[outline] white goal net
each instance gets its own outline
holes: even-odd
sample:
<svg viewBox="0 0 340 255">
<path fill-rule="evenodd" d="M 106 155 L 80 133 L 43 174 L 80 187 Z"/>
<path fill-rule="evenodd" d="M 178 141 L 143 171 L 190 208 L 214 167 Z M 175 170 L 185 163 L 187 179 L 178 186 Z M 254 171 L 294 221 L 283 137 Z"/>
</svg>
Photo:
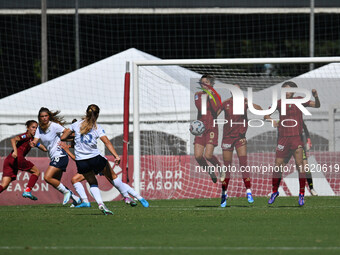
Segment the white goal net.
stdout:
<svg viewBox="0 0 340 255">
<path fill-rule="evenodd" d="M 212 74 L 216 79 L 215 88 L 223 101 L 231 96 L 231 92 L 223 87 L 229 84 L 238 84 L 247 98 L 248 87 L 253 89 L 253 102 L 266 110 L 271 105 L 273 88 L 279 89 L 284 81 L 292 80 L 300 87 L 308 90 L 317 89 L 322 106 L 317 109 L 308 108 L 312 116 L 302 116 L 311 136 L 312 148 L 308 151 L 309 163 L 315 168 L 312 174 L 314 187 L 320 195 L 340 195 L 339 171 L 340 153 L 340 137 L 334 132 L 340 128 L 340 115 L 337 110 L 340 91 L 340 58 L 283 58 L 277 59 L 182 60 L 145 61 L 133 63 L 134 111 L 134 169 L 135 187 L 146 197 L 152 199 L 203 198 L 220 197 L 221 182 L 213 183 L 207 173 L 195 171 L 197 164 L 193 151 L 193 136 L 189 131 L 189 123 L 196 119 L 197 113 L 194 102 L 194 95 L 199 89 L 198 80 L 204 74 Z M 255 196 L 265 196 L 271 192 L 272 176 L 263 166 L 274 166 L 277 131 L 269 123 L 261 122 L 263 118 L 248 112 L 248 120 L 253 122 L 246 133 L 248 164 L 251 174 L 252 191 Z M 297 173 L 294 169 L 294 163 L 292 159 L 287 165 L 290 169 L 283 174 L 283 179 L 279 195 L 298 195 L 298 186 Z M 244 196 L 245 189 L 240 172 L 232 173 L 228 191 L 229 196 Z M 214 154 L 223 165 L 221 142 L 223 125 L 219 125 L 218 145 L 215 147 Z M 237 156 L 234 152 L 232 165 L 238 170 L 239 164 Z M 314 63 L 315 69 L 309 71 L 309 63 Z M 222 113 L 218 118 L 223 119 Z M 308 195 L 310 190 L 306 189 Z"/>
</svg>

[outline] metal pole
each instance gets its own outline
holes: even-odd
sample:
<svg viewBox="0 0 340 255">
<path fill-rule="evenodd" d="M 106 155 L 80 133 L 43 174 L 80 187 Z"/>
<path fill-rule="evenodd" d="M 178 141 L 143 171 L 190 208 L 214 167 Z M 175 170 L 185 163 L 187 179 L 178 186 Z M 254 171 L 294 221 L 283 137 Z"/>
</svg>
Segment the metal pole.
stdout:
<svg viewBox="0 0 340 255">
<path fill-rule="evenodd" d="M 41 0 L 41 81 L 42 83 L 47 81 L 48 79 L 48 67 L 47 38 L 47 21 L 46 4 L 46 0 Z"/>
<path fill-rule="evenodd" d="M 123 125 L 123 145 L 122 166 L 122 170 L 123 178 L 122 178 L 125 183 L 129 182 L 128 169 L 128 159 L 129 159 L 128 155 L 129 135 L 129 114 L 130 94 L 130 78 L 129 63 L 127 60 L 126 65 L 126 70 L 124 84 L 124 115 L 123 120 L 124 118 Z"/>
<path fill-rule="evenodd" d="M 335 150 L 335 114 L 336 110 L 335 106 L 330 106 L 329 109 L 328 123 L 329 125 L 329 140 L 328 138 L 329 146 L 329 150 L 330 152 L 334 152 Z"/>
<path fill-rule="evenodd" d="M 314 21 L 314 4 L 315 0 L 310 0 L 310 57 L 314 57 L 314 42 L 315 44 L 314 37 L 314 28 L 315 30 Z M 314 68 L 314 63 L 310 63 L 310 70 L 313 70 Z"/>
<path fill-rule="evenodd" d="M 133 135 L 134 167 L 133 171 L 134 181 L 134 188 L 136 192 L 140 194 L 140 140 L 140 136 L 139 115 L 139 98 L 138 77 L 138 67 L 134 62 L 132 66 L 133 80 L 133 128 Z"/>
<path fill-rule="evenodd" d="M 79 23 L 78 6 L 78 0 L 75 0 L 75 55 L 76 69 L 79 69 L 80 65 L 80 61 L 79 46 Z"/>
</svg>

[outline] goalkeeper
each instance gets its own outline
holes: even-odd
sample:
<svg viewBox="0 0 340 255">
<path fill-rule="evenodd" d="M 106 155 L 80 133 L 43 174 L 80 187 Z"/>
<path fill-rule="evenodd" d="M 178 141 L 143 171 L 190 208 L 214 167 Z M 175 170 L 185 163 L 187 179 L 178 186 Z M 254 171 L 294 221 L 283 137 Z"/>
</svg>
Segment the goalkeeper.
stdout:
<svg viewBox="0 0 340 255">
<path fill-rule="evenodd" d="M 208 74 L 204 74 L 200 79 L 199 83 L 201 87 L 202 91 L 196 92 L 194 98 L 196 107 L 198 111 L 197 119 L 203 122 L 206 128 L 205 132 L 201 135 L 195 137 L 194 144 L 194 152 L 195 158 L 199 165 L 205 169 L 208 169 L 208 172 L 213 182 L 215 183 L 217 182 L 217 178 L 214 172 L 210 170 L 207 160 L 214 166 L 218 166 L 221 167 L 221 164 L 215 155 L 213 155 L 214 149 L 218 144 L 218 126 L 213 126 L 213 122 L 217 117 L 217 112 L 220 108 L 220 104 L 219 100 L 214 100 L 210 95 L 214 97 L 219 98 L 219 96 L 213 88 L 215 78 L 213 76 Z M 207 102 L 207 113 L 202 115 L 202 108 L 203 96 L 207 96 L 208 93 L 209 95 Z"/>
</svg>

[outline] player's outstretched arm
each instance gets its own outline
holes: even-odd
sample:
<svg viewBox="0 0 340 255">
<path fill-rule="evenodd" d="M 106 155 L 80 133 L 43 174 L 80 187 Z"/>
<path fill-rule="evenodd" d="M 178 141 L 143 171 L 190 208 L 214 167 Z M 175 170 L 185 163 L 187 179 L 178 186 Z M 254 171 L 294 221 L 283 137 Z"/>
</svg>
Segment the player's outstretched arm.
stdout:
<svg viewBox="0 0 340 255">
<path fill-rule="evenodd" d="M 277 120 L 273 119 L 272 119 L 271 115 L 265 115 L 264 118 L 265 121 L 271 122 L 273 127 L 275 127 L 275 128 L 279 126 L 279 122 Z"/>
<path fill-rule="evenodd" d="M 253 107 L 257 110 L 263 110 L 261 106 L 256 104 L 253 104 Z"/>
<path fill-rule="evenodd" d="M 36 147 L 41 150 L 45 152 L 47 152 L 47 150 L 45 146 L 39 143 L 38 143 Z"/>
<path fill-rule="evenodd" d="M 63 132 L 60 138 L 62 141 L 66 141 L 68 139 L 72 132 L 73 131 L 67 128 L 63 131 Z"/>
<path fill-rule="evenodd" d="M 59 144 L 61 148 L 65 150 L 65 151 L 69 156 L 69 157 L 75 161 L 75 156 L 70 150 L 70 148 L 71 146 L 64 142 L 60 142 Z"/>
<path fill-rule="evenodd" d="M 33 141 L 30 142 L 30 146 L 33 147 L 37 147 L 39 139 L 40 138 L 34 138 Z"/>
<path fill-rule="evenodd" d="M 118 166 L 120 162 L 120 158 L 117 153 L 109 139 L 108 140 L 107 136 L 101 136 L 100 138 L 102 142 L 103 142 L 110 152 L 115 158 L 115 162 Z"/>
<path fill-rule="evenodd" d="M 315 101 L 310 101 L 310 102 L 309 106 L 315 108 L 319 108 L 321 105 L 318 95 L 317 91 L 318 90 L 314 89 L 312 90 L 312 94 L 315 99 Z"/>
</svg>

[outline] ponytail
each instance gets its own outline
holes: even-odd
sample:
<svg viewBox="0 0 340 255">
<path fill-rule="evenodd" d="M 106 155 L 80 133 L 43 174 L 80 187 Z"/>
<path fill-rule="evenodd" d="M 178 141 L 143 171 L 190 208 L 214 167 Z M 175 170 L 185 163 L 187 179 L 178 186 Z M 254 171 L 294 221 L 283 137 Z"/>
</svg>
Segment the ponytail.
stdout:
<svg viewBox="0 0 340 255">
<path fill-rule="evenodd" d="M 83 118 L 84 120 L 81 125 L 80 130 L 81 135 L 87 134 L 93 127 L 97 128 L 96 123 L 97 120 L 99 115 L 100 110 L 98 106 L 94 104 L 90 104 L 92 105 L 89 105 L 86 111 L 86 116 Z"/>
</svg>

